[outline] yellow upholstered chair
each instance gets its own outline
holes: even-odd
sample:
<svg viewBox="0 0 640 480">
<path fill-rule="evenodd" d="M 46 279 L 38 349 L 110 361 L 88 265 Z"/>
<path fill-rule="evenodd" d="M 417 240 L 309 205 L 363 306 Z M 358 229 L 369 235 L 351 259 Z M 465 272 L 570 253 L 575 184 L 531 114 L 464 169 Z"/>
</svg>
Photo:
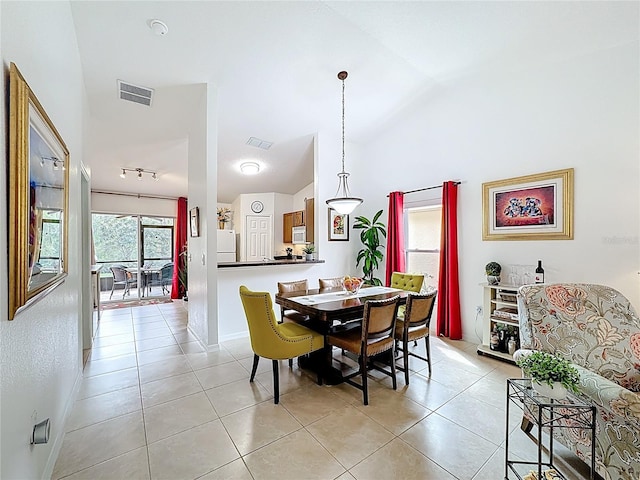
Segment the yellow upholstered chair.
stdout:
<svg viewBox="0 0 640 480">
<path fill-rule="evenodd" d="M 276 323 L 271 296 L 268 292 L 254 292 L 241 285 L 239 290 L 249 329 L 254 358 L 250 381 L 253 382 L 260 357 L 272 359 L 274 386 L 274 403 L 279 404 L 279 367 L 278 360 L 290 359 L 311 353 L 324 347 L 324 339 L 323 335 L 296 323 Z M 322 383 L 322 376 L 318 373 L 318 384 Z"/>
<path fill-rule="evenodd" d="M 421 292 L 424 281 L 424 275 L 420 274 L 410 274 L 398 272 L 393 272 L 392 274 L 390 287 L 417 293 Z M 399 308 L 398 313 L 399 318 L 404 317 L 405 306 L 401 305 Z M 418 345 L 416 341 L 414 345 Z"/>
<path fill-rule="evenodd" d="M 300 280 L 289 282 L 278 282 L 278 294 L 301 291 L 306 292 L 308 289 L 308 281 L 306 280 Z M 303 323 L 309 320 L 309 317 L 294 310 L 287 310 L 281 305 L 281 321 L 289 320 L 298 323 Z"/>
<path fill-rule="evenodd" d="M 397 272 L 393 272 L 392 274 L 390 287 L 418 293 L 421 291 L 424 280 L 424 275 L 420 274 L 410 274 Z"/>
<path fill-rule="evenodd" d="M 368 405 L 367 372 L 369 368 L 375 368 L 392 377 L 394 391 L 397 387 L 395 364 L 395 344 L 394 335 L 399 296 L 390 299 L 377 301 L 365 301 L 364 314 L 361 328 L 356 329 L 341 333 L 332 333 L 327 336 L 327 343 L 357 355 L 359 363 L 359 371 L 345 377 L 345 381 L 351 385 L 363 391 L 363 405 Z M 373 356 L 391 350 L 391 373 L 368 361 Z M 355 383 L 352 378 L 361 374 L 361 385 Z"/>
<path fill-rule="evenodd" d="M 430 376 L 431 374 L 431 361 L 429 337 L 429 330 L 431 318 L 435 302 L 437 291 L 433 291 L 426 294 L 410 294 L 407 298 L 406 307 L 403 317 L 398 317 L 396 321 L 395 332 L 395 337 L 396 341 L 402 342 L 403 362 L 403 367 L 397 367 L 405 373 L 405 384 L 409 385 L 409 366 L 408 359 L 409 355 L 416 357 L 427 362 Z M 425 338 L 426 352 L 426 358 L 409 351 L 408 344 L 412 339 L 415 343 L 420 338 Z"/>
</svg>

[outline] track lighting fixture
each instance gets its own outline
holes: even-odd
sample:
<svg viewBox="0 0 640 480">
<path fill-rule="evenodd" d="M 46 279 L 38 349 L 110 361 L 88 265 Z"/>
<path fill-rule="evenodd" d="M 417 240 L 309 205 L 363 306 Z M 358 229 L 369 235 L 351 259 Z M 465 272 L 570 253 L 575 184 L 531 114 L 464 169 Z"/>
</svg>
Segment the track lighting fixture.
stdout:
<svg viewBox="0 0 640 480">
<path fill-rule="evenodd" d="M 144 169 L 140 168 L 127 168 L 123 167 L 121 170 L 120 177 L 124 179 L 126 178 L 126 172 L 136 172 L 137 176 L 137 179 L 141 181 L 143 178 L 143 174 L 150 174 L 152 179 L 158 182 L 159 178 L 157 172 Z"/>
</svg>

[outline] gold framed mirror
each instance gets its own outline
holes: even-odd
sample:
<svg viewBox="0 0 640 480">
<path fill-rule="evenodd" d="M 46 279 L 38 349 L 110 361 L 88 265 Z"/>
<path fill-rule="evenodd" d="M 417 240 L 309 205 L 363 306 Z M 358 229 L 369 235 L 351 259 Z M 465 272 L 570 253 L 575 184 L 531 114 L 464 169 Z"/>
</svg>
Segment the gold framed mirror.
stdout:
<svg viewBox="0 0 640 480">
<path fill-rule="evenodd" d="M 67 274 L 68 196 L 69 152 L 64 142 L 40 103 L 15 65 L 10 64 L 9 132 L 9 320 L 13 319 L 18 311 L 46 295 L 63 282 Z"/>
</svg>

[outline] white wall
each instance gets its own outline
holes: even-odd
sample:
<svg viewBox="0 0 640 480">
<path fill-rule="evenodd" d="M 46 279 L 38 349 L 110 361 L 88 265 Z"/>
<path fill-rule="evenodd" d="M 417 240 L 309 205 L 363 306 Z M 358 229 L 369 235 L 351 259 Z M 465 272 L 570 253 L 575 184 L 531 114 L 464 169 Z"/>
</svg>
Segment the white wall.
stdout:
<svg viewBox="0 0 640 480">
<path fill-rule="evenodd" d="M 330 274 L 326 274 L 327 278 L 343 275 L 362 276 L 362 264 L 356 268 L 357 253 L 362 247 L 359 236 L 360 231 L 353 229 L 354 217 L 363 216 L 370 218 L 381 208 L 386 208 L 386 199 L 379 193 L 385 190 L 376 189 L 370 190 L 367 186 L 374 176 L 378 180 L 386 179 L 388 166 L 386 162 L 380 168 L 381 175 L 372 175 L 371 170 L 366 169 L 356 174 L 355 171 L 368 165 L 360 161 L 362 157 L 361 150 L 357 145 L 346 142 L 345 171 L 352 174 L 349 178 L 349 184 L 352 195 L 364 199 L 364 203 L 355 209 L 349 217 L 349 241 L 328 241 L 328 226 L 329 208 L 326 203 L 327 199 L 334 197 L 338 186 L 338 179 L 337 174 L 341 168 L 339 158 L 341 158 L 341 139 L 332 136 L 324 132 L 319 132 L 316 137 L 315 147 L 316 151 L 315 158 L 319 159 L 315 164 L 315 179 L 316 189 L 314 202 L 316 211 L 315 240 L 316 249 L 319 253 L 319 258 L 326 259 L 330 266 Z"/>
<path fill-rule="evenodd" d="M 314 198 L 314 191 L 315 187 L 313 183 L 311 183 L 293 195 L 293 203 L 292 205 L 293 211 L 303 210 L 304 212 L 306 206 L 305 201 L 308 198 Z"/>
<path fill-rule="evenodd" d="M 92 192 L 91 196 L 92 212 L 110 214 L 122 214 L 141 215 L 171 217 L 176 217 L 177 213 L 177 199 L 163 199 L 157 198 L 139 197 L 128 195 L 107 194 Z"/>
<path fill-rule="evenodd" d="M 377 206 L 387 209 L 385 194 L 393 190 L 406 190 L 440 184 L 445 180 L 460 179 L 464 182 L 459 187 L 459 248 L 461 300 L 464 339 L 478 341 L 474 332 L 475 306 L 481 305 L 484 265 L 491 260 L 504 264 L 533 264 L 539 259 L 543 260 L 547 282 L 586 282 L 610 285 L 624 294 L 640 309 L 640 285 L 639 210 L 640 206 L 639 125 L 639 50 L 636 42 L 555 63 L 539 64 L 530 69 L 494 71 L 492 75 L 477 76 L 440 90 L 437 95 L 417 103 L 366 149 L 367 164 L 358 163 L 351 178 L 359 182 L 351 190 L 366 197 L 362 211 L 372 212 Z M 575 239 L 570 241 L 482 241 L 482 182 L 570 167 L 575 168 Z"/>
<path fill-rule="evenodd" d="M 192 85 L 192 92 L 200 98 L 200 109 L 195 113 L 189 136 L 189 162 L 188 166 L 189 192 L 188 209 L 199 207 L 200 237 L 187 237 L 189 246 L 188 267 L 189 327 L 204 346 L 217 345 L 218 341 L 216 285 L 217 286 L 216 260 L 217 226 L 217 181 L 217 153 L 216 89 L 212 84 Z"/>
<path fill-rule="evenodd" d="M 69 215 L 69 274 L 64 283 L 47 296 L 9 321 L 7 311 L 7 279 L 6 256 L 0 254 L 0 275 L 1 293 L 0 332 L 2 371 L 0 390 L 1 405 L 0 454 L 2 461 L 0 477 L 7 479 L 26 479 L 49 478 L 61 443 L 65 417 L 74 398 L 74 389 L 81 376 L 80 324 L 80 238 L 80 162 L 83 157 L 83 114 L 85 107 L 84 88 L 73 20 L 68 2 L 1 2 L 0 38 L 3 72 L 0 82 L 3 92 L 9 92 L 6 80 L 10 62 L 15 62 L 63 138 L 70 152 L 69 184 L 70 188 Z M 28 440 L 33 424 L 48 417 L 51 421 L 51 439 L 47 445 L 30 446 Z M 6 221 L 7 203 L 6 195 L 0 195 L 0 210 L 3 220 L 0 224 L 0 250 L 6 251 L 7 225 Z M 0 132 L 3 153 L 7 151 L 7 101 L 0 104 Z M 0 184 L 5 185 L 6 157 L 2 155 L 0 171 Z"/>
<path fill-rule="evenodd" d="M 291 244 L 284 244 L 283 239 L 284 230 L 283 223 L 283 214 L 296 210 L 293 207 L 293 196 L 286 194 L 274 193 L 274 209 L 273 230 L 274 234 L 273 253 L 275 255 L 286 255 L 286 248 L 291 247 Z"/>
</svg>

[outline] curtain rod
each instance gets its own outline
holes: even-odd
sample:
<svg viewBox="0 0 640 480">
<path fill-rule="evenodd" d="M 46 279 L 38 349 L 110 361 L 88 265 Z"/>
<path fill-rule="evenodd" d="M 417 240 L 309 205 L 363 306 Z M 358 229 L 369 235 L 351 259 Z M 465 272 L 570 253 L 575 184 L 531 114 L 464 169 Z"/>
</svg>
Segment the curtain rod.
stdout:
<svg viewBox="0 0 640 480">
<path fill-rule="evenodd" d="M 401 193 L 406 194 L 414 193 L 433 189 L 442 188 L 442 185 L 435 185 L 437 186 L 433 186 L 412 190 Z M 452 182 L 455 184 L 453 185 L 458 185 L 462 183 L 461 181 Z M 389 197 L 389 195 L 386 196 Z"/>
<path fill-rule="evenodd" d="M 113 192 L 97 190 L 91 190 L 91 193 L 111 195 L 121 196 L 125 196 L 141 198 L 161 199 L 164 200 L 177 200 L 179 197 L 159 196 L 143 194 L 138 194 L 119 192 Z"/>
</svg>

